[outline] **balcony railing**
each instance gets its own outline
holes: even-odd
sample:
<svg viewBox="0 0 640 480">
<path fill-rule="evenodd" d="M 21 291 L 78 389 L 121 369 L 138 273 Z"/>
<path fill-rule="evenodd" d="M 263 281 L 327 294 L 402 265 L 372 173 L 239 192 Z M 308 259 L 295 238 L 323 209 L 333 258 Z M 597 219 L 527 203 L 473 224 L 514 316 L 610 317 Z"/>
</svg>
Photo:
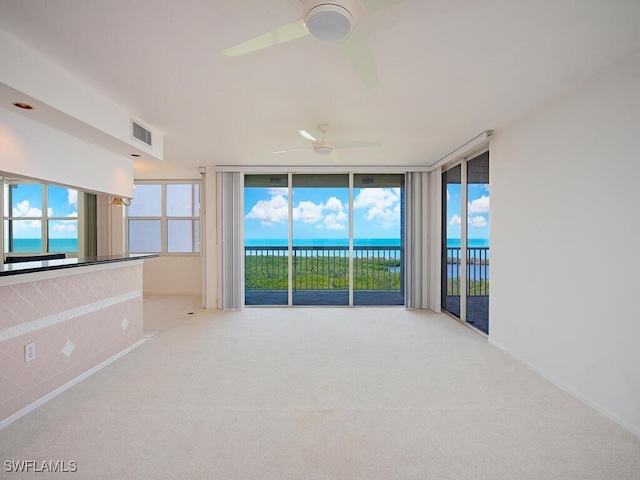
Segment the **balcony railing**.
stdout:
<svg viewBox="0 0 640 480">
<path fill-rule="evenodd" d="M 293 280 L 293 290 L 349 290 L 349 248 L 345 246 L 293 246 L 292 250 Z M 383 291 L 401 291 L 404 271 L 402 248 L 394 246 L 354 246 L 353 271 L 354 290 Z M 245 289 L 250 290 L 288 290 L 288 247 L 257 247 L 245 246 Z"/>
<path fill-rule="evenodd" d="M 489 247 L 467 247 L 467 296 L 480 296 L 489 295 Z M 461 247 L 447 247 L 446 252 L 447 295 L 460 295 Z"/>
</svg>

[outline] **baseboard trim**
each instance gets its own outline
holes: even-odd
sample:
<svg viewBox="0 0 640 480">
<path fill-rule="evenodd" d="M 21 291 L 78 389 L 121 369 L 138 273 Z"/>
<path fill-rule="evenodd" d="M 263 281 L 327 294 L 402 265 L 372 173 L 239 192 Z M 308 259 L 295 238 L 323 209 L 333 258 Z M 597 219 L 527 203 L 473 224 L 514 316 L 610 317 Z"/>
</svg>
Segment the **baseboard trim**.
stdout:
<svg viewBox="0 0 640 480">
<path fill-rule="evenodd" d="M 0 422 L 0 431 L 4 428 L 44 404 L 77 384 L 115 361 L 144 343 L 150 338 L 143 338 L 125 349 L 97 365 L 75 378 L 57 388 L 30 404 L 1 421 Z"/>
<path fill-rule="evenodd" d="M 495 347 L 510 357 L 531 370 L 543 378 L 607 418 L 619 425 L 633 434 L 640 437 L 640 430 L 612 412 L 578 392 L 562 383 L 531 365 L 499 344 L 489 338 L 488 343 Z"/>
</svg>

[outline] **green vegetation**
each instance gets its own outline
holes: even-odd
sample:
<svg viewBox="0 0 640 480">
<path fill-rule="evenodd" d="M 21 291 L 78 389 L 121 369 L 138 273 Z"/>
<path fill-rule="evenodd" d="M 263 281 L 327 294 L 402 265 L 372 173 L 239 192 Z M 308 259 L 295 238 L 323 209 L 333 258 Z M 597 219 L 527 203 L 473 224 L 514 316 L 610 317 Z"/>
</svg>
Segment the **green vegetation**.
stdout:
<svg viewBox="0 0 640 480">
<path fill-rule="evenodd" d="M 473 296 L 485 295 L 489 295 L 489 280 L 483 280 L 468 280 L 468 295 Z M 447 295 L 460 295 L 460 283 L 458 278 L 447 278 Z"/>
<path fill-rule="evenodd" d="M 348 280 L 349 264 L 347 257 L 317 256 L 299 256 L 294 258 L 293 272 L 294 290 L 349 290 Z M 288 288 L 288 260 L 286 256 L 257 255 L 245 256 L 245 289 L 285 290 Z M 400 290 L 401 278 L 400 261 L 395 259 L 388 260 L 376 258 L 355 258 L 354 263 L 354 290 Z"/>
<path fill-rule="evenodd" d="M 348 290 L 348 257 L 314 256 L 299 256 L 294 258 L 293 273 L 294 271 L 293 284 L 294 290 Z M 288 290 L 288 256 L 248 255 L 245 259 L 245 288 L 249 290 Z M 354 290 L 390 290 L 400 291 L 401 281 L 400 261 L 395 259 L 388 260 L 375 258 L 355 258 L 354 263 Z M 489 280 L 469 280 L 468 295 L 489 295 Z M 447 295 L 460 295 L 460 284 L 458 278 L 448 278 Z"/>
<path fill-rule="evenodd" d="M 490 265 L 490 262 L 488 258 L 472 258 L 469 260 L 469 264 L 476 265 Z M 447 257 L 447 264 L 454 264 L 459 265 L 461 264 L 461 260 L 460 258 L 452 257 Z"/>
</svg>

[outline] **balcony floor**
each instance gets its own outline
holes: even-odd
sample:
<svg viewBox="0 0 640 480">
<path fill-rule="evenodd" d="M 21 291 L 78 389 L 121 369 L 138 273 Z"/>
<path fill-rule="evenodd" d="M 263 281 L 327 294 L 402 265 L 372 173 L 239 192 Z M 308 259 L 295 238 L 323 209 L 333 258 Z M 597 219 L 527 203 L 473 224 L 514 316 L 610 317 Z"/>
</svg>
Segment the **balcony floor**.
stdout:
<svg viewBox="0 0 640 480">
<path fill-rule="evenodd" d="M 488 335 L 489 325 L 489 295 L 483 296 L 467 296 L 467 323 L 470 325 Z M 443 305 L 443 309 L 459 318 L 460 316 L 460 296 L 446 296 L 446 305 Z"/>
<path fill-rule="evenodd" d="M 293 306 L 347 306 L 349 298 L 348 291 L 340 290 L 302 290 L 293 292 Z M 404 306 L 404 298 L 403 294 L 397 291 L 354 291 L 354 306 Z M 284 290 L 246 290 L 245 295 L 245 305 L 250 306 L 262 306 L 287 305 L 288 301 L 288 293 Z"/>
<path fill-rule="evenodd" d="M 293 306 L 348 306 L 348 292 L 343 290 L 302 290 L 293 292 Z M 404 297 L 400 292 L 394 291 L 354 291 L 354 306 L 404 306 Z M 489 296 L 468 296 L 467 301 L 467 323 L 488 335 L 489 321 Z M 245 290 L 245 306 L 286 306 L 288 302 L 288 292 L 284 290 Z M 443 309 L 456 316 L 460 317 L 460 296 L 447 296 Z"/>
</svg>

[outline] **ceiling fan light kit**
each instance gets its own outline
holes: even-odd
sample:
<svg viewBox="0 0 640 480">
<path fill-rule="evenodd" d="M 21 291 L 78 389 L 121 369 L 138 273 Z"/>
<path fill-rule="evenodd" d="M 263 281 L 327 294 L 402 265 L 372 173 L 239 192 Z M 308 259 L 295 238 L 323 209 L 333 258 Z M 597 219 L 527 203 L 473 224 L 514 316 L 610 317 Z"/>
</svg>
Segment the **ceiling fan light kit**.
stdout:
<svg viewBox="0 0 640 480">
<path fill-rule="evenodd" d="M 322 41 L 339 41 L 348 35 L 353 25 L 353 17 L 347 9 L 339 5 L 330 3 L 323 3 L 314 7 L 307 12 L 304 18 L 305 26 L 312 35 Z"/>
<path fill-rule="evenodd" d="M 402 3 L 407 0 L 334 0 L 330 2 L 321 0 L 300 0 L 303 8 L 303 16 L 299 19 L 251 39 L 223 50 L 223 54 L 229 56 L 241 55 L 260 50 L 310 35 L 319 40 L 324 42 L 337 44 L 353 67 L 356 73 L 366 88 L 370 89 L 378 86 L 379 82 L 376 65 L 364 31 L 359 25 L 368 14 Z"/>
<path fill-rule="evenodd" d="M 331 144 L 323 143 L 314 143 L 313 148 L 314 152 L 319 155 L 329 155 L 333 152 L 334 148 Z"/>
</svg>

